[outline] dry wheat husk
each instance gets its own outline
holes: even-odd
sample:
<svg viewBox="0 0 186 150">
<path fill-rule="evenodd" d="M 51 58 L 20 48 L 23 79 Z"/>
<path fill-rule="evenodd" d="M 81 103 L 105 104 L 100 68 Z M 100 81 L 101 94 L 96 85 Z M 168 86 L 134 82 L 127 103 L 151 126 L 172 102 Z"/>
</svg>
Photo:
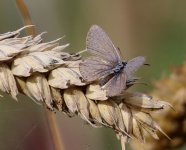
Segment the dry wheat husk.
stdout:
<svg viewBox="0 0 186 150">
<path fill-rule="evenodd" d="M 142 93 L 131 93 L 126 91 L 117 97 L 110 98 L 106 97 L 106 91 L 102 90 L 100 86 L 96 82 L 88 83 L 85 82 L 82 77 L 79 70 L 79 64 L 84 60 L 77 54 L 70 54 L 63 51 L 69 44 L 59 45 L 59 39 L 49 42 L 43 42 L 43 32 L 35 37 L 29 36 L 23 37 L 19 37 L 21 31 L 28 26 L 27 26 L 17 30 L 0 35 L 0 89 L 4 92 L 11 94 L 14 99 L 17 100 L 17 96 L 19 92 L 26 95 L 35 101 L 43 103 L 51 110 L 58 110 L 70 116 L 77 115 L 94 127 L 100 127 L 102 126 L 111 128 L 115 131 L 117 138 L 121 141 L 121 145 L 125 145 L 125 142 L 129 141 L 129 139 L 136 139 L 144 144 L 146 133 L 148 133 L 158 140 L 157 130 L 166 135 L 157 123 L 152 119 L 151 114 L 152 112 L 161 110 L 170 105 L 169 104 Z"/>
<path fill-rule="evenodd" d="M 170 76 L 156 82 L 155 85 L 156 89 L 152 92 L 153 97 L 160 99 L 166 100 L 174 106 L 175 112 L 170 109 L 166 109 L 158 113 L 153 114 L 153 118 L 158 121 L 159 124 L 166 133 L 170 136 L 171 140 L 169 140 L 160 134 L 158 132 L 159 139 L 161 140 L 155 141 L 149 136 L 147 136 L 147 144 L 143 145 L 139 144 L 139 143 L 134 141 L 132 144 L 133 149 L 144 150 L 142 149 L 155 150 L 174 149 L 180 147 L 186 143 L 186 64 L 182 65 L 174 68 Z"/>
</svg>

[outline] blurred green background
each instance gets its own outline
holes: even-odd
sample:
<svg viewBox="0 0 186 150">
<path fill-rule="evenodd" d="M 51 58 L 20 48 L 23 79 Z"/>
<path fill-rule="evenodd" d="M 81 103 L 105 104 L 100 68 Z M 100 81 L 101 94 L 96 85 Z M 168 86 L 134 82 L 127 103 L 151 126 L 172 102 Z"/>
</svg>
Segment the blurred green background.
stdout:
<svg viewBox="0 0 186 150">
<path fill-rule="evenodd" d="M 92 24 L 97 24 L 103 28 L 109 35 L 115 44 L 120 47 L 124 59 L 128 60 L 138 55 L 146 56 L 147 61 L 151 66 L 142 68 L 137 74 L 142 77 L 143 81 L 149 83 L 148 88 L 138 84 L 134 90 L 138 89 L 143 92 L 149 92 L 152 88 L 153 81 L 169 74 L 170 68 L 183 62 L 185 58 L 186 42 L 186 1 L 164 0 L 151 1 L 143 0 L 140 1 L 128 0 L 55 0 L 24 0 L 30 12 L 31 18 L 36 27 L 37 33 L 47 30 L 48 34 L 45 36 L 46 41 L 52 40 L 62 36 L 66 35 L 65 39 L 60 43 L 70 43 L 70 47 L 65 51 L 72 52 L 76 52 L 85 48 L 85 40 L 87 32 Z M 19 95 L 19 103 L 15 102 L 12 98 L 6 95 L 5 98 L 1 98 L 0 105 L 0 149 L 5 150 L 52 150 L 50 137 L 46 123 L 45 115 L 43 108 L 24 96 Z M 58 120 L 61 131 L 62 139 L 66 150 L 115 150 L 120 149 L 120 144 L 116 139 L 114 133 L 108 129 L 94 129 L 85 124 L 80 118 L 69 118 L 62 114 L 57 113 Z M 23 26 L 22 18 L 14 0 L 0 0 L 0 33 L 14 30 Z"/>
</svg>

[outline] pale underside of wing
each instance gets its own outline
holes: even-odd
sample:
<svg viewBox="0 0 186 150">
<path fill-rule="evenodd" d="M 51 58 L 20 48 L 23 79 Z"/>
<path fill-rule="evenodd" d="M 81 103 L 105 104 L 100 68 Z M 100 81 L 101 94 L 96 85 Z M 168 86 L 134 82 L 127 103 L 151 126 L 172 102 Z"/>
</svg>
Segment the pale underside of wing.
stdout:
<svg viewBox="0 0 186 150">
<path fill-rule="evenodd" d="M 127 78 L 127 80 L 129 80 L 133 78 L 133 76 L 134 72 L 138 70 L 144 63 L 145 61 L 145 57 L 141 56 L 137 56 L 139 57 L 136 57 L 128 61 L 124 70 L 125 70 Z"/>
<path fill-rule="evenodd" d="M 114 74 L 112 74 L 114 73 L 110 74 L 106 76 L 105 77 L 100 79 L 99 84 L 101 87 L 105 85 L 112 77 L 113 79 Z"/>
<path fill-rule="evenodd" d="M 87 51 L 88 51 L 92 54 L 98 57 L 102 58 L 107 61 L 110 62 L 113 66 L 113 67 L 117 65 L 121 60 L 120 56 L 120 52 L 118 50 L 114 45 L 109 37 L 99 26 L 95 25 L 93 25 L 90 29 L 87 35 L 86 43 L 86 47 Z"/>
<path fill-rule="evenodd" d="M 120 94 L 121 94 L 121 93 L 126 87 L 126 75 L 124 71 L 116 75 L 112 75 L 114 76 L 107 82 L 106 83 L 106 84 L 101 87 L 106 90 L 107 93 L 106 93 L 108 97 L 116 96 Z"/>
<path fill-rule="evenodd" d="M 99 79 L 104 77 L 108 75 L 109 75 L 109 73 L 112 68 L 113 67 L 109 64 L 111 63 L 105 62 L 107 61 L 101 59 L 101 58 L 94 57 L 90 57 L 83 61 L 80 65 L 80 72 L 82 76 L 85 81 L 90 81 L 88 82 L 92 81 L 99 80 Z"/>
</svg>

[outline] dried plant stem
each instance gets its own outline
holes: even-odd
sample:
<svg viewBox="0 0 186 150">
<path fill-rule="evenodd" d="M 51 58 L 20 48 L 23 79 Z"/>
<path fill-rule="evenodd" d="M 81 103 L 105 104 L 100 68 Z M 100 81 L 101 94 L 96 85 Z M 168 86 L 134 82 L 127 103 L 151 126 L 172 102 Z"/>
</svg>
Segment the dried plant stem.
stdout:
<svg viewBox="0 0 186 150">
<path fill-rule="evenodd" d="M 56 121 L 54 112 L 51 111 L 45 108 L 45 112 L 47 120 L 48 125 L 49 127 L 52 140 L 52 142 L 54 145 L 54 149 L 57 150 L 65 150 L 65 149 L 62 142 L 58 126 Z"/>
<path fill-rule="evenodd" d="M 125 143 L 121 143 L 122 150 L 126 150 L 125 147 Z"/>
<path fill-rule="evenodd" d="M 126 150 L 126 138 L 127 137 L 123 136 L 121 138 L 121 146 L 122 150 Z"/>
<path fill-rule="evenodd" d="M 46 115 L 47 121 L 51 136 L 53 145 L 54 145 L 55 150 L 64 150 L 64 147 L 62 142 L 61 137 L 59 133 L 59 129 L 56 121 L 54 113 L 50 111 L 47 109 L 45 109 L 45 113 Z M 24 24 L 27 25 L 32 25 L 32 23 L 30 15 L 26 5 L 25 6 L 24 0 L 16 0 L 16 3 L 21 14 L 23 18 Z M 29 35 L 35 36 L 35 32 L 34 27 L 30 27 L 32 28 L 27 28 L 27 31 Z"/>
<path fill-rule="evenodd" d="M 16 3 L 21 14 L 23 18 L 24 24 L 27 25 L 32 25 L 32 23 L 30 15 L 28 10 L 24 2 L 24 0 L 16 0 Z M 35 36 L 35 32 L 34 27 L 30 27 L 32 28 L 27 28 L 27 31 L 29 35 L 31 35 Z"/>
</svg>

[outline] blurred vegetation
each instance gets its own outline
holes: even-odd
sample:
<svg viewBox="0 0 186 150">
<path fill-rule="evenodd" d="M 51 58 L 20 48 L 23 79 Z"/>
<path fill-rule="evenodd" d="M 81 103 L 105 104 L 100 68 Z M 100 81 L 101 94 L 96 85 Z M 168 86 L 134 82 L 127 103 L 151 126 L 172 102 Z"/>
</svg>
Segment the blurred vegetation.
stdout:
<svg viewBox="0 0 186 150">
<path fill-rule="evenodd" d="M 115 1 L 109 0 L 80 0 L 76 1 L 72 0 L 25 0 L 29 10 L 33 22 L 36 26 L 37 32 L 47 31 L 46 40 L 51 40 L 66 35 L 65 39 L 61 43 L 70 43 L 69 52 L 76 52 L 85 48 L 85 40 L 87 31 L 92 24 L 98 24 L 107 32 L 116 45 L 120 47 L 124 59 L 129 59 L 140 54 L 146 56 L 147 62 L 152 66 L 142 68 L 139 74 L 145 82 L 150 84 L 154 81 L 168 74 L 171 67 L 182 63 L 185 57 L 186 41 L 186 2 L 182 0 L 180 1 L 169 0 L 161 1 L 149 1 L 119 0 Z M 19 104 L 9 97 L 1 98 L 0 113 L 1 120 L 0 123 L 0 149 L 6 150 L 13 149 L 39 149 L 51 149 L 45 120 L 42 108 L 23 96 L 20 96 Z M 117 142 L 112 132 L 107 129 L 93 129 L 83 124 L 80 119 L 72 118 L 68 118 L 61 114 L 57 114 L 61 128 L 61 132 L 67 150 L 76 149 L 92 149 L 90 150 L 99 149 L 104 150 L 119 149 L 119 142 Z M 0 33 L 14 30 L 23 26 L 22 18 L 16 6 L 15 0 L 0 0 L 0 17 L 1 21 L 0 28 Z M 150 91 L 153 86 L 143 87 L 138 85 L 137 88 L 144 92 Z M 32 128 L 34 130 L 29 132 Z"/>
</svg>

